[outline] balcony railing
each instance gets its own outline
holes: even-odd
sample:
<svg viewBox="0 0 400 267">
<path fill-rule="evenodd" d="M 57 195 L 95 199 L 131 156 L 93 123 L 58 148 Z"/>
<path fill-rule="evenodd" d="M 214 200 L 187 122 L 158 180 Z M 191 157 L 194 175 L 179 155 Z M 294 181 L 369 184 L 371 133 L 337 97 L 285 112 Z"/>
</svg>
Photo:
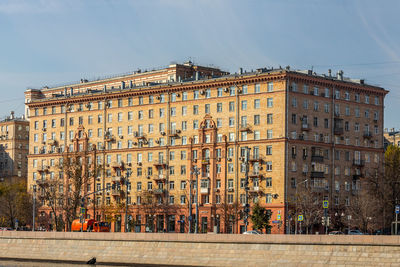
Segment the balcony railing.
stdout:
<svg viewBox="0 0 400 267">
<path fill-rule="evenodd" d="M 354 159 L 353 161 L 353 165 L 356 166 L 357 166 L 361 167 L 365 165 L 365 161 L 360 159 Z"/>
<path fill-rule="evenodd" d="M 301 130 L 306 131 L 307 131 L 311 130 L 310 125 L 307 123 L 302 123 L 301 126 Z"/>
<path fill-rule="evenodd" d="M 252 193 L 258 193 L 260 190 L 259 186 L 253 186 L 255 187 L 250 187 L 249 192 Z"/>
<path fill-rule="evenodd" d="M 200 189 L 200 193 L 203 194 L 208 194 L 209 192 L 209 188 L 205 188 L 201 187 Z"/>
<path fill-rule="evenodd" d="M 252 128 L 250 124 L 241 124 L 240 127 L 240 131 L 243 132 L 248 132 L 248 133 L 252 132 Z"/>
<path fill-rule="evenodd" d="M 334 135 L 342 135 L 344 133 L 344 129 L 341 127 L 334 127 Z"/>
<path fill-rule="evenodd" d="M 166 160 L 162 159 L 159 159 L 153 163 L 154 166 L 159 167 L 166 167 L 167 165 Z"/>
<path fill-rule="evenodd" d="M 165 176 L 161 174 L 159 175 L 154 176 L 154 178 L 153 179 L 157 182 L 164 182 L 166 178 L 165 177 Z"/>
<path fill-rule="evenodd" d="M 324 161 L 324 157 L 320 155 L 312 155 L 311 157 L 311 161 L 314 162 L 322 162 Z"/>
<path fill-rule="evenodd" d="M 311 178 L 324 178 L 324 172 L 322 171 L 311 171 Z"/>
<path fill-rule="evenodd" d="M 372 132 L 368 131 L 364 131 L 363 136 L 365 138 L 372 138 Z"/>
<path fill-rule="evenodd" d="M 153 190 L 154 194 L 161 194 L 165 193 L 166 190 L 161 188 L 158 188 Z"/>
</svg>

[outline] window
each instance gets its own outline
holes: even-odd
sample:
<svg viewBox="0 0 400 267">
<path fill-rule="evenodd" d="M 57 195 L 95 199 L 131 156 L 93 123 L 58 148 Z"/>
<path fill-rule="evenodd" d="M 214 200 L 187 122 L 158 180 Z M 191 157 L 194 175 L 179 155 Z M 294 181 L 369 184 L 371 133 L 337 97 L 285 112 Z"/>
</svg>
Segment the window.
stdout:
<svg viewBox="0 0 400 267">
<path fill-rule="evenodd" d="M 193 98 L 196 99 L 194 100 L 199 99 L 199 91 L 197 90 L 196 89 L 193 93 Z"/>
<path fill-rule="evenodd" d="M 267 177 L 266 180 L 266 187 L 272 187 L 272 177 Z"/>
<path fill-rule="evenodd" d="M 272 203 L 272 194 L 271 193 L 267 193 L 266 196 L 266 202 L 267 204 Z"/>
<path fill-rule="evenodd" d="M 272 155 L 272 146 L 268 145 L 266 148 L 266 155 Z"/>
<path fill-rule="evenodd" d="M 254 125 L 260 125 L 260 115 L 254 115 Z"/>
<path fill-rule="evenodd" d="M 199 111 L 198 105 L 194 105 L 193 108 L 193 114 L 196 115 L 200 112 Z"/>
<path fill-rule="evenodd" d="M 235 111 L 235 106 L 233 101 L 232 101 L 230 102 L 229 103 L 229 111 L 231 112 Z"/>
<path fill-rule="evenodd" d="M 272 161 L 268 161 L 266 164 L 266 170 L 268 171 L 272 171 Z"/>
<path fill-rule="evenodd" d="M 259 109 L 260 107 L 260 99 L 255 99 L 254 102 L 254 109 Z"/>
<path fill-rule="evenodd" d="M 273 122 L 273 114 L 267 114 L 267 124 L 272 124 Z"/>
<path fill-rule="evenodd" d="M 217 112 L 222 112 L 222 103 L 217 103 Z"/>
<path fill-rule="evenodd" d="M 210 104 L 205 104 L 205 113 L 210 113 Z"/>
<path fill-rule="evenodd" d="M 223 95 L 223 88 L 218 88 L 217 91 L 217 97 L 222 97 Z"/>
<path fill-rule="evenodd" d="M 267 91 L 269 92 L 273 92 L 273 82 L 268 82 L 267 85 Z"/>
<path fill-rule="evenodd" d="M 254 93 L 260 93 L 260 84 L 255 84 Z"/>
<path fill-rule="evenodd" d="M 243 110 L 247 110 L 247 100 L 243 100 L 242 102 L 241 100 L 241 109 Z"/>
<path fill-rule="evenodd" d="M 267 139 L 272 139 L 273 137 L 273 131 L 274 130 L 270 129 L 268 130 L 267 131 Z"/>
<path fill-rule="evenodd" d="M 269 108 L 273 107 L 273 98 L 267 98 L 267 107 Z"/>
</svg>

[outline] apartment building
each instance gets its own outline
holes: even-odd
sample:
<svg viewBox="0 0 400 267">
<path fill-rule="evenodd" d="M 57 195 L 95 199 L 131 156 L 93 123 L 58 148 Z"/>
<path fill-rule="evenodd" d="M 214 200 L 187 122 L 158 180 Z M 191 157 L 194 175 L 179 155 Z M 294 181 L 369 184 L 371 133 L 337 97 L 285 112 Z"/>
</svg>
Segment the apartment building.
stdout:
<svg viewBox="0 0 400 267">
<path fill-rule="evenodd" d="M 52 88 L 30 89 L 26 91 L 26 112 L 29 117 L 31 130 L 28 179 L 30 184 L 42 183 L 48 179 L 58 179 L 65 189 L 69 180 L 56 167 L 54 162 L 66 155 L 79 155 L 86 169 L 99 167 L 103 170 L 83 187 L 83 193 L 106 190 L 92 195 L 86 204 L 88 217 L 104 220 L 104 209 L 97 209 L 126 201 L 130 219 L 136 222 L 135 231 L 154 231 L 187 232 L 195 214 L 195 204 L 190 205 L 190 200 L 198 203 L 199 229 L 203 232 L 211 231 L 239 233 L 245 230 L 244 211 L 245 203 L 253 203 L 257 201 L 271 211 L 272 233 L 288 232 L 295 197 L 299 183 L 306 184 L 323 199 L 329 200 L 333 209 L 337 204 L 350 205 L 352 196 L 360 187 L 360 179 L 371 171 L 381 168 L 383 157 L 383 101 L 387 92 L 382 88 L 365 84 L 363 80 L 353 80 L 343 77 L 342 71 L 336 75 L 318 75 L 310 71 L 297 71 L 286 69 L 259 69 L 255 71 L 230 74 L 215 68 L 197 66 L 190 62 L 183 64 L 175 64 L 160 70 L 134 73 L 95 81 L 86 81 Z M 159 207 L 152 215 L 144 208 L 143 197 L 146 192 L 156 196 Z M 113 212 L 113 231 L 123 231 L 125 223 L 124 208 Z M 246 168 L 248 172 L 249 183 L 246 185 Z M 148 225 L 155 220 L 154 229 Z M 196 178 L 194 166 L 199 170 Z"/>
<path fill-rule="evenodd" d="M 385 128 L 384 131 L 384 145 L 385 149 L 390 145 L 399 146 L 400 144 L 400 131 L 396 130 L 393 128 L 389 129 Z"/>
<path fill-rule="evenodd" d="M 10 115 L 0 121 L 0 181 L 9 182 L 14 183 L 12 182 L 26 181 L 27 177 L 27 158 L 29 147 L 29 122 L 24 117 L 16 118 L 13 111 Z"/>
</svg>

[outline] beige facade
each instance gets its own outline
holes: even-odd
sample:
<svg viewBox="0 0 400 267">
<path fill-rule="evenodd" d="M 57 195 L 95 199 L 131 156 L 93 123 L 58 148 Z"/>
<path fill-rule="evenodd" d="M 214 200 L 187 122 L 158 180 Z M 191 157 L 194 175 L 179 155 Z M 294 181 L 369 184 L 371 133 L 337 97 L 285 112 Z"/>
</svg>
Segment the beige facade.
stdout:
<svg viewBox="0 0 400 267">
<path fill-rule="evenodd" d="M 18 118 L 14 117 L 14 113 L 12 111 L 11 115 L 0 121 L 0 177 L 1 181 L 11 182 L 26 181 L 27 175 L 27 158 L 29 146 L 28 142 L 29 138 L 29 122 L 22 118 Z"/>
<path fill-rule="evenodd" d="M 284 233 L 292 208 L 297 185 L 307 180 L 307 184 L 324 199 L 330 200 L 331 207 L 344 203 L 349 204 L 352 193 L 359 189 L 359 179 L 369 170 L 380 168 L 383 158 L 383 103 L 386 90 L 339 77 L 318 76 L 314 74 L 280 69 L 276 70 L 261 69 L 256 72 L 231 75 L 215 69 L 197 66 L 190 64 L 174 65 L 160 71 L 140 73 L 91 82 L 84 81 L 67 87 L 45 88 L 40 90 L 30 89 L 25 94 L 31 129 L 28 182 L 34 185 L 38 180 L 59 179 L 61 184 L 67 182 L 56 166 L 61 156 L 80 154 L 88 169 L 102 166 L 101 175 L 84 186 L 84 194 L 106 188 L 105 193 L 91 195 L 92 202 L 88 202 L 88 216 L 104 219 L 104 212 L 94 207 L 125 201 L 120 192 L 127 192 L 123 180 L 128 178 L 132 186 L 128 192 L 129 214 L 143 225 L 134 230 L 146 231 L 146 214 L 141 204 L 144 190 L 157 195 L 160 202 L 176 207 L 170 214 L 157 212 L 155 231 L 188 231 L 189 204 L 188 199 L 197 195 L 188 185 L 196 180 L 191 171 L 195 165 L 200 169 L 198 180 L 199 226 L 202 231 L 240 232 L 244 230 L 243 206 L 246 201 L 244 157 L 246 149 L 250 147 L 248 198 L 250 203 L 258 201 L 272 212 L 272 233 Z M 124 209 L 115 213 L 114 230 L 119 231 L 124 224 Z M 117 184 L 116 190 L 112 190 L 112 184 Z M 194 216 L 195 205 L 191 205 Z"/>
</svg>

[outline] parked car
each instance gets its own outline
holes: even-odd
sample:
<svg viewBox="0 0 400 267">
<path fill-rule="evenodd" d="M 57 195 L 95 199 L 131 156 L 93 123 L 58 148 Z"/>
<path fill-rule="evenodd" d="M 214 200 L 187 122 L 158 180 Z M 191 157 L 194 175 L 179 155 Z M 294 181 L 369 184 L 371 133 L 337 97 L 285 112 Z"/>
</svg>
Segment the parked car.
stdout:
<svg viewBox="0 0 400 267">
<path fill-rule="evenodd" d="M 364 233 L 363 233 L 359 230 L 349 230 L 348 235 L 364 235 Z"/>
<path fill-rule="evenodd" d="M 260 231 L 256 230 L 250 230 L 252 231 L 247 231 L 242 234 L 255 235 L 261 235 L 262 233 Z"/>
<path fill-rule="evenodd" d="M 331 235 L 344 235 L 344 233 L 340 231 L 332 231 L 328 234 Z"/>
</svg>

